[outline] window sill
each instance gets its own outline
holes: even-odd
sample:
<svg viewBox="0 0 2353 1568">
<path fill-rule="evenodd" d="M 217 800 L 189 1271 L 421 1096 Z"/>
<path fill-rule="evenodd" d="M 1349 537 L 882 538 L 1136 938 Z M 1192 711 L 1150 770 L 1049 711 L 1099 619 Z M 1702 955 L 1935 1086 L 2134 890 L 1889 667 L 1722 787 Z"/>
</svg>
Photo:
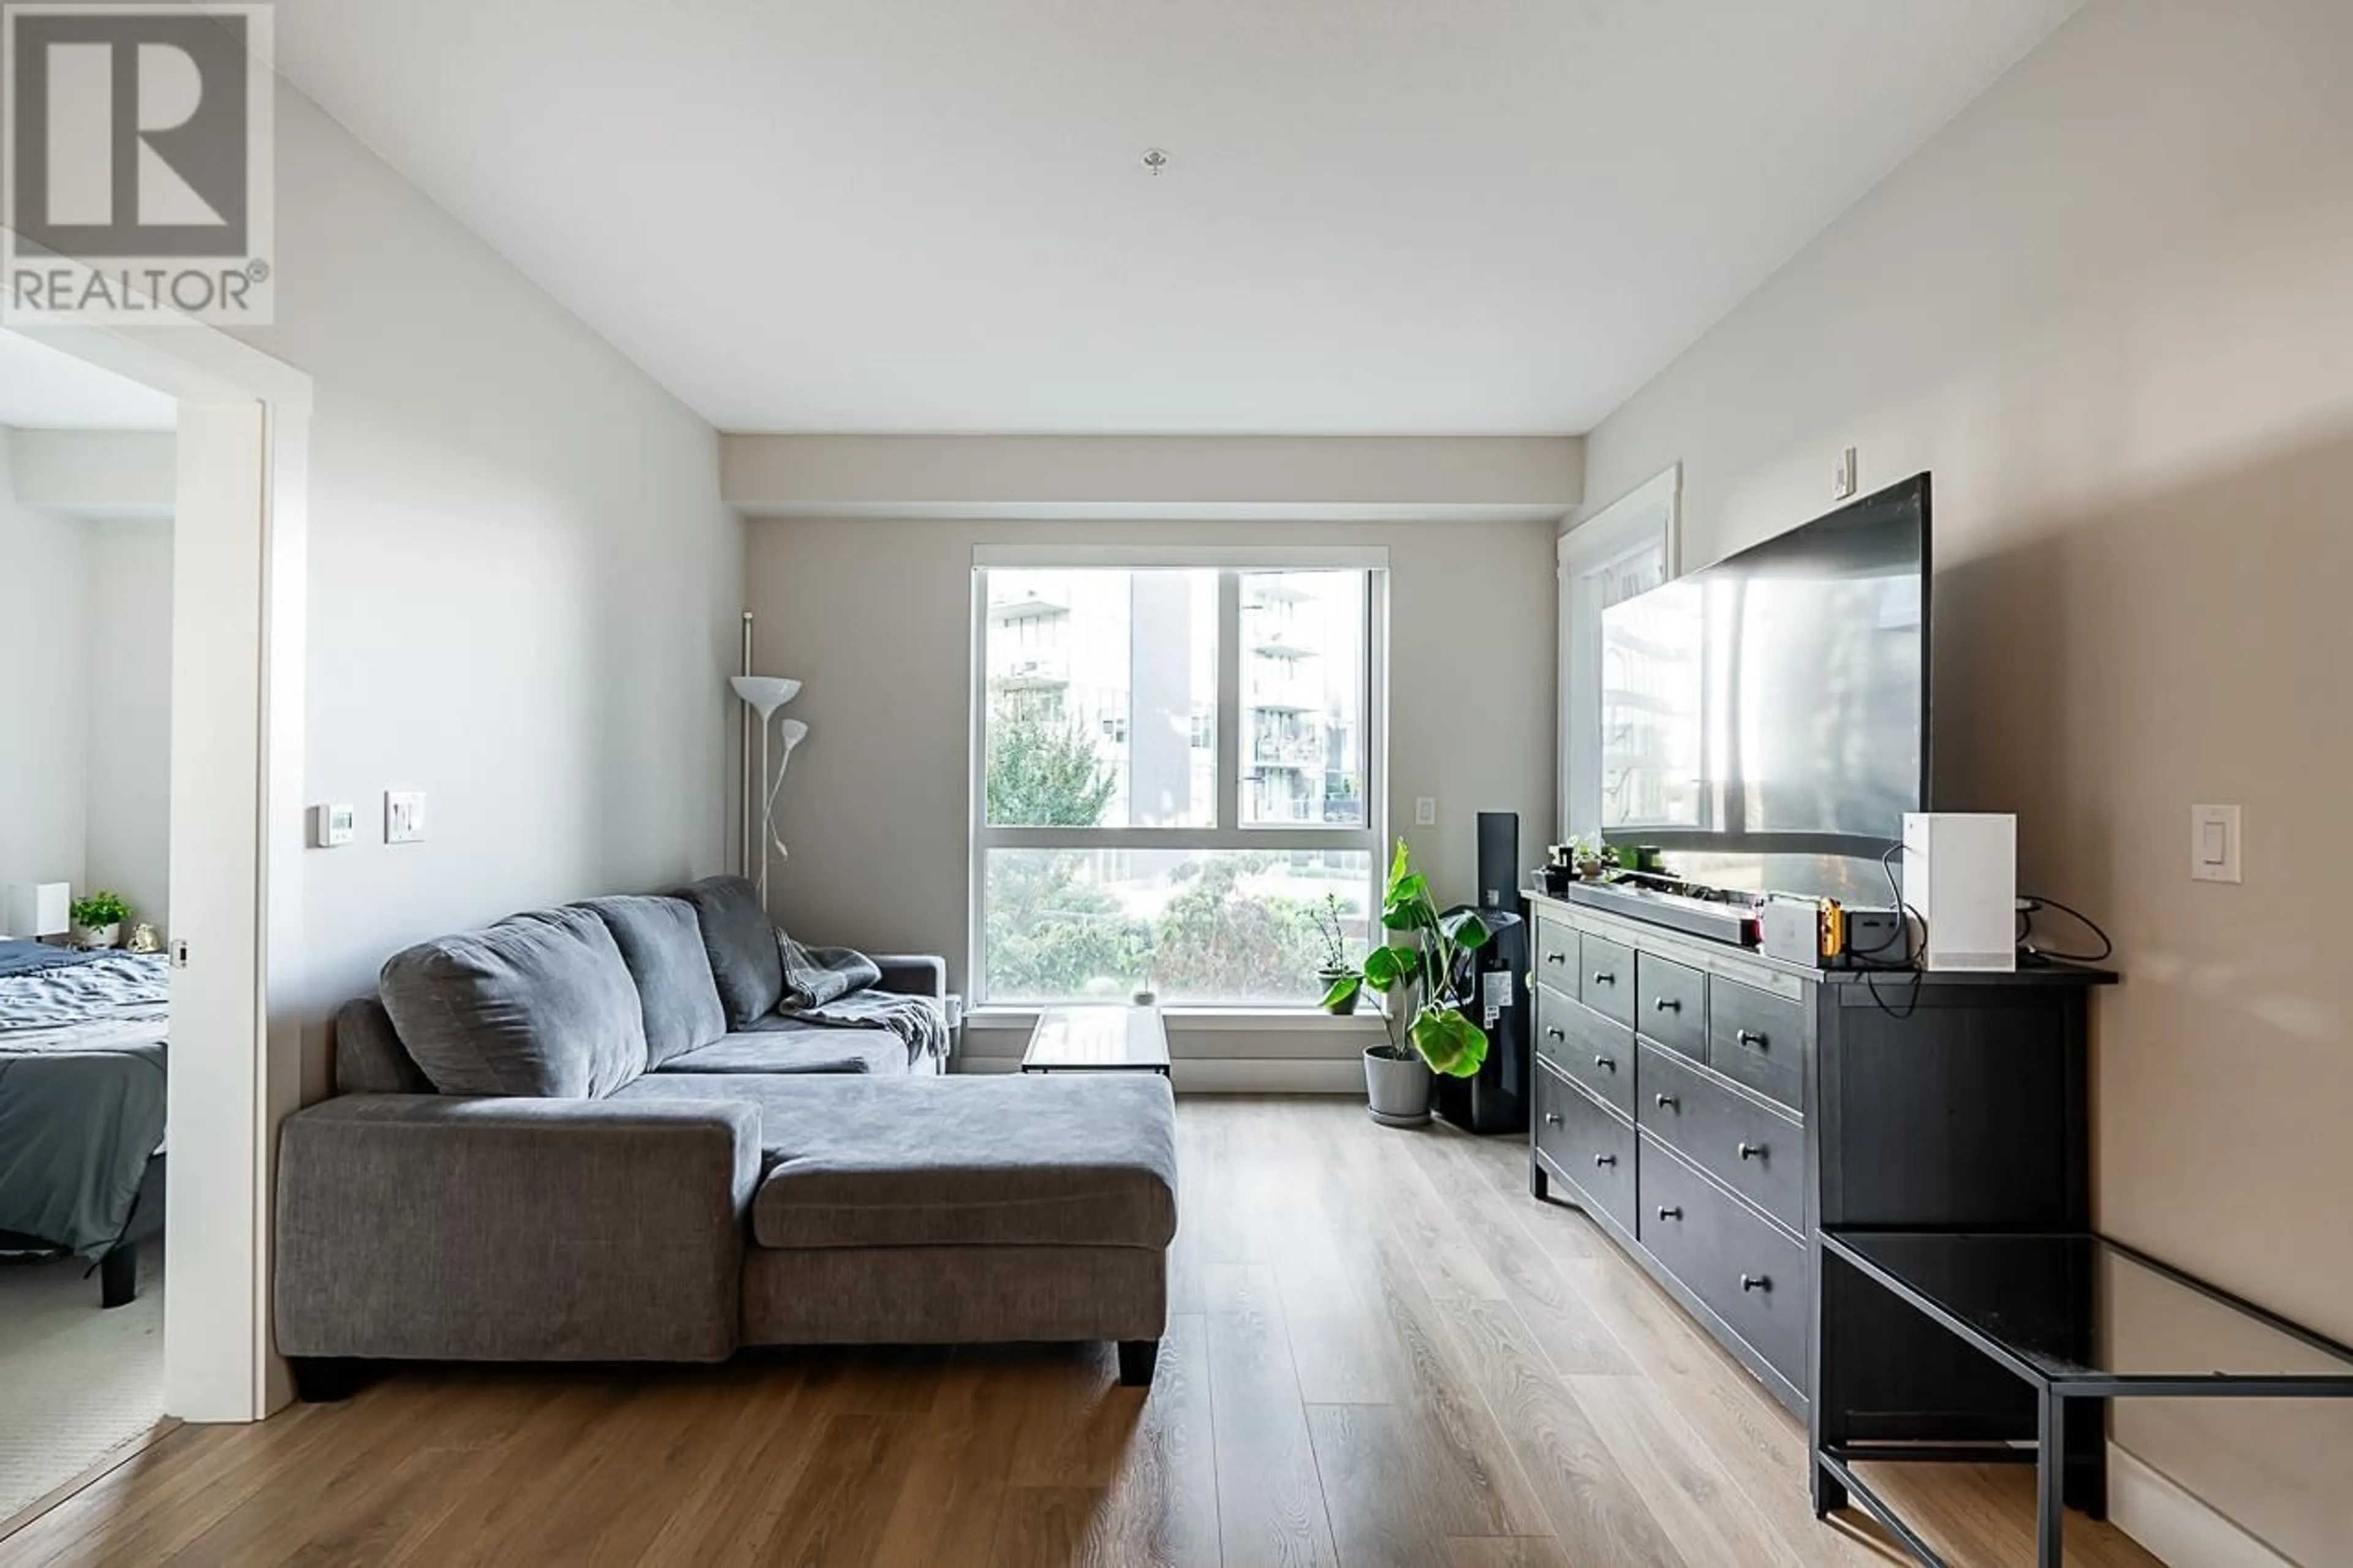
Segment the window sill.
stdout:
<svg viewBox="0 0 2353 1568">
<path fill-rule="evenodd" d="M 1363 1011 L 1351 1015 L 1333 1015 L 1314 1007 L 1257 1008 L 1170 1005 L 1159 1009 L 1169 1030 L 1187 1033 L 1297 1031 L 1379 1036 L 1385 1032 L 1385 1021 L 1378 1012 Z M 1015 1005 L 975 1008 L 965 1014 L 965 1029 L 987 1031 L 1029 1030 L 1034 1026 L 1042 1007 Z"/>
</svg>

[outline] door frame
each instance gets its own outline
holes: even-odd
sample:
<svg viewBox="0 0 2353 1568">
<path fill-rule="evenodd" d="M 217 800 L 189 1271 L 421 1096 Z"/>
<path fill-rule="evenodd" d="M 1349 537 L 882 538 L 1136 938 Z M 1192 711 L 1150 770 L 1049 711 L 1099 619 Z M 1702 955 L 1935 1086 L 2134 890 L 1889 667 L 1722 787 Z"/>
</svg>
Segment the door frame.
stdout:
<svg viewBox="0 0 2353 1568">
<path fill-rule="evenodd" d="M 285 1365 L 271 1351 L 268 1303 L 276 1125 L 299 1104 L 301 1053 L 301 839 L 307 598 L 307 489 L 311 379 L 221 331 L 182 321 L 161 327 L 60 326 L 16 329 L 21 334 L 173 396 L 180 403 L 175 463 L 172 727 L 174 1025 L 168 1091 L 164 1408 L 193 1422 L 257 1421 L 291 1397 Z"/>
</svg>

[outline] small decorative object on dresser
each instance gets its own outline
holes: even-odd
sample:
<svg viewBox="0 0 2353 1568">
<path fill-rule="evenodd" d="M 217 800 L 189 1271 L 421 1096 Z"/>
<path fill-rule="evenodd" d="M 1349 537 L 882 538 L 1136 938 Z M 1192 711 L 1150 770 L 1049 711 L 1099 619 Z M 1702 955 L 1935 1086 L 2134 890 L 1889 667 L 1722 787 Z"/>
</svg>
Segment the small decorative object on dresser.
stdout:
<svg viewBox="0 0 2353 1568">
<path fill-rule="evenodd" d="M 101 889 L 72 901 L 69 911 L 74 942 L 86 949 L 99 950 L 112 949 L 120 939 L 121 923 L 131 913 L 128 904 L 118 893 Z"/>
<path fill-rule="evenodd" d="M 150 922 L 140 922 L 134 926 L 125 945 L 128 952 L 142 955 L 152 955 L 161 951 L 161 939 L 156 928 Z"/>
</svg>

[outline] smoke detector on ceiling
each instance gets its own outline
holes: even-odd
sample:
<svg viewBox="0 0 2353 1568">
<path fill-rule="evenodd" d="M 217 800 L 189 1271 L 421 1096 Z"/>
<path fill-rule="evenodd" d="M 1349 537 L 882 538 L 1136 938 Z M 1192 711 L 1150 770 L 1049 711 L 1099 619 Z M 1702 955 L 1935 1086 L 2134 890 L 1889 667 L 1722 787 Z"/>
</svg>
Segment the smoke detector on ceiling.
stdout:
<svg viewBox="0 0 2353 1568">
<path fill-rule="evenodd" d="M 1145 151 L 1140 160 L 1141 165 L 1148 174 L 1155 177 L 1163 174 L 1170 164 L 1170 155 L 1166 150 L 1158 147 L 1151 147 Z"/>
</svg>

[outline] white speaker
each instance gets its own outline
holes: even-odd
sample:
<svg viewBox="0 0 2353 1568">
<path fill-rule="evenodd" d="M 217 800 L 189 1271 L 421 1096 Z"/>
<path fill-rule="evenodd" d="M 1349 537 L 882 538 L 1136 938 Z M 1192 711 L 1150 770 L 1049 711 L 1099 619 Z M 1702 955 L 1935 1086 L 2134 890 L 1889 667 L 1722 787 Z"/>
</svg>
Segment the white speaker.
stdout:
<svg viewBox="0 0 2353 1568">
<path fill-rule="evenodd" d="M 1921 921 L 1920 963 L 1924 970 L 2006 972 L 2016 969 L 2016 817 L 2010 814 L 1906 813 L 1903 824 L 1902 888 L 1906 903 Z"/>
</svg>

